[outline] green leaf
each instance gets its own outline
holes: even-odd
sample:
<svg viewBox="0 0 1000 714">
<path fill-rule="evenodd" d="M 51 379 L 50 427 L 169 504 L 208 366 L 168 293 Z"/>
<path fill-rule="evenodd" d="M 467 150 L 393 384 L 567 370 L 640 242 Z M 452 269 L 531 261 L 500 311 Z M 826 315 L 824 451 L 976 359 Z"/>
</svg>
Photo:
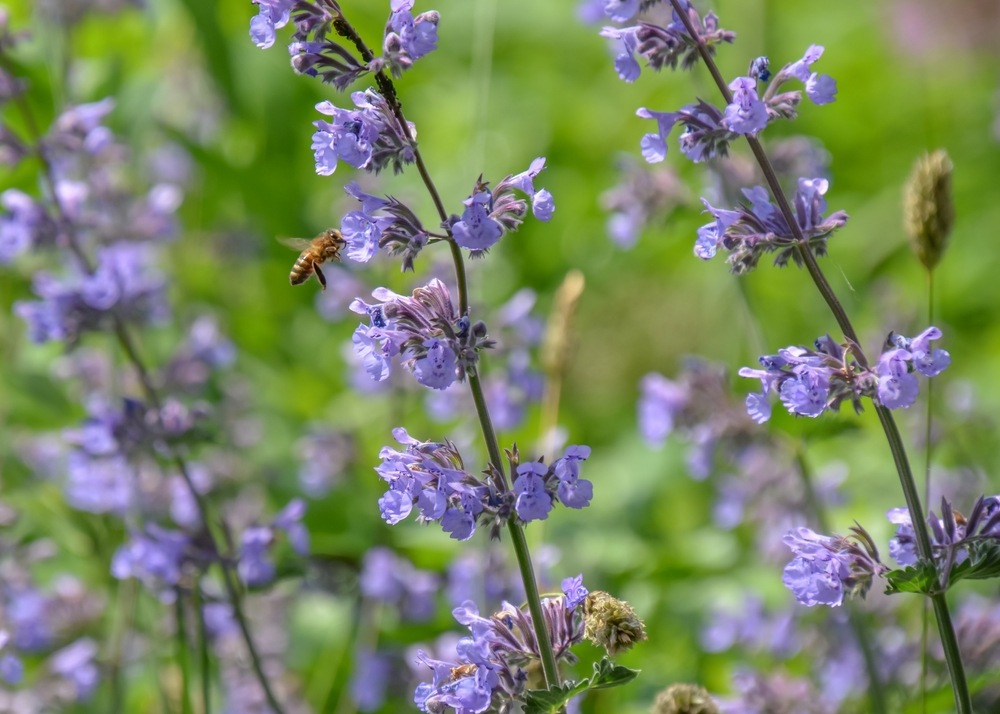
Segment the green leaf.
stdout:
<svg viewBox="0 0 1000 714">
<path fill-rule="evenodd" d="M 592 689 L 603 689 L 623 685 L 635 679 L 639 672 L 613 663 L 606 657 L 593 664 L 593 677 L 582 679 L 575 683 L 567 682 L 559 686 L 545 690 L 529 690 L 526 695 L 525 714 L 558 714 L 572 697 Z"/>
<path fill-rule="evenodd" d="M 633 670 L 623 666 L 614 664 L 611 660 L 606 657 L 594 664 L 594 671 L 589 689 L 601 689 L 614 687 L 623 685 L 635 679 L 641 670 Z"/>
<path fill-rule="evenodd" d="M 894 594 L 906 592 L 928 594 L 937 589 L 937 573 L 933 567 L 923 563 L 918 563 L 918 565 L 890 571 L 884 576 L 888 582 L 886 594 Z"/>
</svg>

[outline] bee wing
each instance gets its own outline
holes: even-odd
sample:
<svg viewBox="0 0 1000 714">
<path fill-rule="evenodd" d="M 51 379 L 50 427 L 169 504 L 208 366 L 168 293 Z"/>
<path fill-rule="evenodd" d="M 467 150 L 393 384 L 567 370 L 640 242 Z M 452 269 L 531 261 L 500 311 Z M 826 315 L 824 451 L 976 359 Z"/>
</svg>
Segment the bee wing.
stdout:
<svg viewBox="0 0 1000 714">
<path fill-rule="evenodd" d="M 302 251 L 310 247 L 312 241 L 308 239 L 291 237 L 279 237 L 275 239 L 284 245 L 297 251 Z"/>
</svg>

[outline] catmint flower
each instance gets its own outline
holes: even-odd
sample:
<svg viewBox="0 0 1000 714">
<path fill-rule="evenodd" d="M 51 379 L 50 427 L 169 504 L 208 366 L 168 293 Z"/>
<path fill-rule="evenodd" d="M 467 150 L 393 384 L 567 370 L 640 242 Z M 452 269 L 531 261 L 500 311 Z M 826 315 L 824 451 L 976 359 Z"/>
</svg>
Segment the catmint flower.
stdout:
<svg viewBox="0 0 1000 714">
<path fill-rule="evenodd" d="M 258 7 L 258 15 L 253 18 L 250 23 L 250 36 L 255 45 L 261 49 L 266 49 L 272 46 L 276 37 L 276 30 L 288 24 L 291 9 L 296 0 L 252 0 Z"/>
<path fill-rule="evenodd" d="M 783 540 L 796 556 L 784 569 L 783 582 L 793 593 L 799 602 L 808 606 L 820 605 L 839 606 L 846 596 L 860 595 L 863 599 L 877 575 L 881 575 L 887 568 L 878 560 L 878 554 L 869 535 L 859 527 L 852 528 L 853 535 L 849 537 L 820 535 L 807 528 L 801 527 L 787 533 Z"/>
<path fill-rule="evenodd" d="M 451 708 L 458 712 L 481 712 L 514 701 L 523 702 L 527 689 L 538 685 L 529 681 L 529 671 L 537 668 L 540 659 L 531 616 L 507 602 L 503 603 L 501 610 L 490 617 L 482 617 L 473 601 L 467 601 L 453 611 L 455 620 L 469 628 L 471 636 L 460 639 L 456 648 L 457 660 L 452 662 L 432 659 L 423 651 L 418 651 L 417 661 L 431 670 L 433 678 L 416 686 L 414 701 L 420 711 L 434 713 Z M 581 620 L 564 607 L 561 598 L 544 598 L 542 602 L 544 625 L 549 632 L 552 646 L 558 660 L 576 661 L 570 648 L 582 640 Z"/>
<path fill-rule="evenodd" d="M 603 591 L 593 591 L 586 596 L 583 603 L 584 621 L 584 637 L 594 644 L 603 648 L 609 656 L 614 657 L 619 653 L 631 649 L 636 643 L 647 639 L 644 623 L 638 616 L 634 609 L 627 602 L 618 599 Z"/>
<path fill-rule="evenodd" d="M 327 176 L 334 173 L 338 161 L 342 161 L 356 168 L 377 173 L 390 164 L 396 174 L 401 172 L 404 164 L 413 162 L 415 157 L 410 138 L 415 135 L 415 128 L 409 124 L 409 137 L 382 96 L 373 90 L 369 89 L 364 92 L 354 92 L 351 97 L 357 109 L 349 110 L 339 108 L 328 101 L 317 103 L 316 110 L 333 118 L 332 122 L 318 120 L 313 123 L 317 130 L 313 135 L 312 146 L 317 174 Z"/>
<path fill-rule="evenodd" d="M 375 470 L 390 488 L 378 502 L 382 519 L 391 525 L 403 521 L 416 507 L 422 521 L 437 521 L 455 540 L 466 540 L 472 536 L 479 522 L 487 521 L 495 530 L 514 515 L 523 523 L 545 518 L 557 501 L 575 509 L 588 505 L 592 489 L 591 483 L 578 478 L 579 463 L 589 456 L 589 447 L 572 446 L 550 467 L 539 461 L 518 463 L 516 451 L 511 454 L 512 471 L 517 473 L 512 490 L 503 489 L 498 474 L 477 475 L 465 469 L 461 454 L 452 442 L 422 442 L 413 438 L 401 427 L 393 431 L 394 438 L 406 448 L 401 451 L 385 446 L 380 453 L 381 463 Z"/>
<path fill-rule="evenodd" d="M 749 77 L 740 77 L 729 83 L 729 88 L 733 90 L 733 101 L 726 107 L 723 125 L 735 134 L 755 135 L 767 126 L 768 120 L 767 108 L 757 95 L 756 80 Z"/>
<path fill-rule="evenodd" d="M 805 85 L 806 96 L 817 105 L 827 104 L 834 101 L 837 89 L 835 80 L 826 75 L 821 75 L 811 71 L 810 66 L 823 54 L 823 47 L 816 45 L 809 47 L 801 59 L 786 65 L 778 72 L 762 98 L 767 106 L 771 118 L 794 119 L 797 115 L 797 108 L 801 100 L 801 90 L 778 91 L 790 81 L 795 80 L 801 82 Z"/>
<path fill-rule="evenodd" d="M 561 588 L 565 596 L 565 606 L 567 610 L 574 610 L 585 601 L 589 591 L 583 584 L 583 574 L 566 578 L 561 581 Z"/>
<path fill-rule="evenodd" d="M 191 540 L 186 534 L 166 529 L 152 523 L 146 526 L 144 532 L 133 533 L 129 542 L 119 547 L 112 560 L 111 573 L 118 580 L 136 577 L 164 602 L 172 602 L 175 596 L 174 587 L 180 582 L 182 566 L 186 558 L 190 558 Z"/>
<path fill-rule="evenodd" d="M 729 252 L 728 263 L 733 274 L 744 274 L 756 267 L 761 257 L 766 253 L 777 252 L 774 265 L 785 266 L 791 260 L 801 267 L 801 259 L 796 251 L 799 243 L 778 207 L 770 201 L 770 195 L 764 187 L 756 186 L 742 191 L 748 202 L 733 210 L 715 208 L 706 199 L 701 200 L 715 220 L 699 228 L 694 251 L 697 257 L 707 260 L 715 256 L 720 247 Z M 819 256 L 825 255 L 827 240 L 833 231 L 843 226 L 847 220 L 847 214 L 838 210 L 825 219 L 826 202 L 823 197 L 829 186 L 827 179 L 810 179 L 800 178 L 793 202 L 794 217 L 807 249 Z"/>
<path fill-rule="evenodd" d="M 276 515 L 269 526 L 250 526 L 242 533 L 240 554 L 237 569 L 242 580 L 251 588 L 266 585 L 272 581 L 277 573 L 270 554 L 278 533 L 284 532 L 297 555 L 304 556 L 309 555 L 309 539 L 308 532 L 301 521 L 305 511 L 305 503 L 300 499 L 294 499 Z"/>
<path fill-rule="evenodd" d="M 403 203 L 394 198 L 382 198 L 363 192 L 356 182 L 347 183 L 345 191 L 361 203 L 361 210 L 347 213 L 342 219 L 341 232 L 347 244 L 347 258 L 360 262 L 368 262 L 378 249 L 385 249 L 391 256 L 402 256 L 402 269 L 413 271 L 415 259 L 426 245 L 429 237 L 415 213 Z"/>
<path fill-rule="evenodd" d="M 354 439 L 350 433 L 331 429 L 317 425 L 296 443 L 295 451 L 301 462 L 298 473 L 299 485 L 306 494 L 313 498 L 322 498 L 339 483 L 349 465 L 355 459 L 355 446 Z"/>
<path fill-rule="evenodd" d="M 412 621 L 426 621 L 433 616 L 435 608 L 435 596 L 439 588 L 438 577 L 433 573 L 415 568 L 411 562 L 383 547 L 375 547 L 368 550 L 364 556 L 359 581 L 360 591 L 365 598 L 392 606 L 405 617 Z"/>
<path fill-rule="evenodd" d="M 76 344 L 85 332 L 102 330 L 109 325 L 112 311 L 124 320 L 145 323 L 155 323 L 166 319 L 165 282 L 154 267 L 156 260 L 148 246 L 130 243 L 117 243 L 99 248 L 97 268 L 91 274 L 76 272 L 60 277 L 44 272 L 37 273 L 32 287 L 41 300 L 15 302 L 15 312 L 28 324 L 30 338 L 36 342 L 59 341 Z"/>
<path fill-rule="evenodd" d="M 641 72 L 641 68 L 635 57 L 638 45 L 637 33 L 638 27 L 621 28 L 605 27 L 600 31 L 600 35 L 616 41 L 619 51 L 614 60 L 614 66 L 618 75 L 623 81 L 631 83 L 637 80 Z"/>
<path fill-rule="evenodd" d="M 415 289 L 411 297 L 401 296 L 380 287 L 372 293 L 382 304 L 370 305 L 359 299 L 352 301 L 351 311 L 369 316 L 370 326 L 361 325 L 355 332 L 354 342 L 357 353 L 363 358 L 368 374 L 378 381 L 387 377 L 389 360 L 399 354 L 404 365 L 413 372 L 420 383 L 435 389 L 444 389 L 456 380 L 463 381 L 467 371 L 477 368 L 478 350 L 490 348 L 495 344 L 487 336 L 485 324 L 480 322 L 470 325 L 468 318 L 459 317 L 446 285 L 434 278 L 427 286 Z"/>
<path fill-rule="evenodd" d="M 613 37 L 616 31 L 624 35 L 634 33 L 636 47 L 627 49 L 630 56 L 633 51 L 643 57 L 651 69 L 660 72 L 665 66 L 675 70 L 679 64 L 683 69 L 689 69 L 698 62 L 698 40 L 714 55 L 716 47 L 723 42 L 732 43 L 735 38 L 735 33 L 719 28 L 717 15 L 710 12 L 702 18 L 687 0 L 683 0 L 683 7 L 695 30 L 698 39 L 692 37 L 676 12 L 672 12 L 672 21 L 666 27 L 650 22 L 643 22 L 636 26 L 619 30 L 615 28 L 604 28 L 600 34 Z M 628 21 L 635 13 L 638 3 L 633 0 L 607 0 L 605 7 L 610 17 L 619 22 Z M 621 77 L 627 81 L 634 81 L 635 77 L 628 79 Z"/>
<path fill-rule="evenodd" d="M 748 395 L 746 402 L 748 414 L 759 423 L 766 422 L 770 415 L 767 394 L 777 392 L 782 403 L 791 414 L 815 417 L 827 410 L 837 410 L 843 401 L 849 400 L 857 413 L 862 410 L 861 397 L 868 397 L 891 409 L 908 407 L 915 401 L 918 387 L 913 371 L 917 371 L 927 376 L 935 376 L 948 366 L 951 358 L 945 350 L 930 348 L 929 342 L 942 336 L 939 329 L 932 326 L 913 339 L 891 334 L 889 340 L 890 348 L 881 355 L 875 367 L 862 368 L 852 354 L 857 348 L 851 344 L 839 345 L 828 336 L 816 340 L 815 351 L 796 346 L 759 358 L 764 370 L 741 368 L 739 376 L 761 379 L 762 393 Z"/>
<path fill-rule="evenodd" d="M 44 207 L 28 195 L 16 189 L 8 189 L 0 193 L 0 205 L 7 212 L 0 215 L 0 264 L 8 263 L 34 246 L 54 243 L 57 230 L 55 222 L 47 213 Z"/>
<path fill-rule="evenodd" d="M 625 155 L 619 162 L 618 170 L 620 175 L 619 183 L 601 195 L 601 207 L 611 213 L 605 226 L 609 237 L 619 248 L 628 249 L 634 245 L 642 231 L 649 225 L 658 224 L 665 219 L 676 206 L 688 200 L 687 190 L 675 171 L 668 166 L 652 168 L 645 168 L 635 160 Z"/>
<path fill-rule="evenodd" d="M 665 159 L 667 152 L 666 140 L 675 124 L 680 124 L 685 128 L 679 139 L 681 152 L 695 163 L 717 156 L 726 156 L 728 152 L 728 143 L 737 136 L 724 126 L 724 115 L 715 107 L 703 101 L 686 106 L 675 112 L 658 112 L 642 107 L 635 112 L 640 118 L 653 119 L 657 122 L 658 132 L 644 135 L 641 141 L 642 156 L 649 163 L 658 163 Z"/>
<path fill-rule="evenodd" d="M 392 11 L 385 30 L 382 61 L 387 64 L 393 76 L 398 77 L 416 61 L 437 48 L 437 28 L 440 18 L 436 11 L 425 12 L 414 17 L 411 11 L 415 0 L 394 0 L 391 4 Z"/>
<path fill-rule="evenodd" d="M 932 544 L 934 564 L 938 572 L 941 589 L 947 589 L 952 568 L 969 559 L 971 554 L 983 545 L 989 544 L 993 547 L 1000 543 L 1000 496 L 977 498 L 968 518 L 955 510 L 946 498 L 941 499 L 941 517 L 936 516 L 933 511 L 928 514 L 927 521 Z M 906 507 L 890 509 L 887 513 L 887 519 L 897 527 L 896 535 L 889 541 L 889 554 L 903 567 L 915 565 L 919 560 L 912 520 Z"/>
<path fill-rule="evenodd" d="M 99 683 L 100 674 L 96 659 L 98 652 L 98 645 L 93 639 L 84 637 L 53 654 L 49 661 L 49 667 L 53 673 L 65 679 L 73 686 L 74 698 L 78 701 L 84 701 L 89 699 Z"/>
<path fill-rule="evenodd" d="M 534 158 L 527 171 L 505 177 L 490 193 L 487 185 L 480 178 L 469 198 L 464 201 L 465 209 L 462 216 L 450 216 L 449 223 L 456 243 L 478 255 L 496 243 L 504 233 L 516 231 L 527 213 L 527 202 L 515 196 L 515 191 L 526 195 L 531 201 L 532 212 L 537 219 L 544 221 L 550 220 L 554 211 L 552 195 L 545 189 L 535 189 L 534 180 L 545 167 L 545 157 Z"/>
</svg>

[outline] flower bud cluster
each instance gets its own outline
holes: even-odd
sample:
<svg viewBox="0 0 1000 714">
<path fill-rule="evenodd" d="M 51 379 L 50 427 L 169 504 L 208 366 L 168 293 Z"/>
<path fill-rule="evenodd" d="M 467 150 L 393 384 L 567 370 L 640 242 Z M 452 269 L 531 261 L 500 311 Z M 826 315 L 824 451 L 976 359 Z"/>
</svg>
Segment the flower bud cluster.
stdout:
<svg viewBox="0 0 1000 714">
<path fill-rule="evenodd" d="M 817 339 L 814 350 L 794 346 L 779 350 L 778 354 L 760 357 L 764 369 L 740 368 L 740 376 L 761 380 L 762 392 L 749 394 L 746 401 L 748 414 L 759 423 L 767 421 L 772 413 L 767 396 L 772 392 L 776 393 L 790 414 L 817 417 L 825 411 L 837 411 L 844 400 L 850 401 L 857 412 L 862 411 L 861 397 L 867 397 L 890 409 L 907 408 L 915 402 L 919 389 L 914 371 L 929 377 L 936 376 L 950 364 L 950 356 L 947 351 L 930 347 L 930 342 L 940 338 L 942 333 L 935 327 L 930 327 L 912 339 L 890 334 L 888 348 L 881 355 L 876 366 L 863 368 L 854 355 L 858 347 L 852 344 L 838 344 L 828 336 Z"/>
<path fill-rule="evenodd" d="M 375 470 L 390 488 L 379 500 L 379 508 L 383 519 L 391 525 L 402 521 L 416 508 L 422 521 L 438 521 L 443 530 L 456 540 L 468 540 L 481 522 L 487 522 L 494 532 L 513 517 L 524 523 L 547 518 L 556 501 L 574 509 L 587 506 L 592 496 L 592 483 L 579 477 L 580 463 L 589 457 L 590 449 L 584 446 L 571 446 L 550 466 L 540 462 L 517 462 L 516 452 L 509 455 L 518 475 L 509 490 L 495 472 L 477 476 L 465 469 L 461 455 L 451 442 L 421 442 L 409 436 L 405 429 L 396 428 L 392 435 L 405 447 L 402 451 L 386 446 L 380 452 L 381 463 Z"/>
</svg>

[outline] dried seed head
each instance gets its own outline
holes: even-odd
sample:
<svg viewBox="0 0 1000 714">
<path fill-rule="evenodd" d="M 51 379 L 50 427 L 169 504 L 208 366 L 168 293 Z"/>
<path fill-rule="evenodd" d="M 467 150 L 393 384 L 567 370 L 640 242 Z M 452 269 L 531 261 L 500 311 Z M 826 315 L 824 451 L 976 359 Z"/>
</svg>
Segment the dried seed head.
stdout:
<svg viewBox="0 0 1000 714">
<path fill-rule="evenodd" d="M 604 591 L 594 591 L 589 594 L 584 602 L 584 620 L 585 626 L 584 637 L 593 643 L 604 648 L 609 656 L 614 656 L 621 652 L 629 649 L 637 642 L 647 638 L 643 622 L 627 602 L 617 599 Z"/>
<path fill-rule="evenodd" d="M 719 714 L 718 707 L 707 691 L 703 688 L 692 684 L 674 684 L 659 693 L 649 714 Z"/>
<path fill-rule="evenodd" d="M 954 221 L 954 207 L 951 192 L 952 163 L 944 150 L 938 150 L 920 158 L 915 165 L 907 182 L 904 195 L 904 225 L 912 247 L 918 258 L 928 270 L 932 270 L 940 260 L 947 246 L 948 240 Z"/>
</svg>

